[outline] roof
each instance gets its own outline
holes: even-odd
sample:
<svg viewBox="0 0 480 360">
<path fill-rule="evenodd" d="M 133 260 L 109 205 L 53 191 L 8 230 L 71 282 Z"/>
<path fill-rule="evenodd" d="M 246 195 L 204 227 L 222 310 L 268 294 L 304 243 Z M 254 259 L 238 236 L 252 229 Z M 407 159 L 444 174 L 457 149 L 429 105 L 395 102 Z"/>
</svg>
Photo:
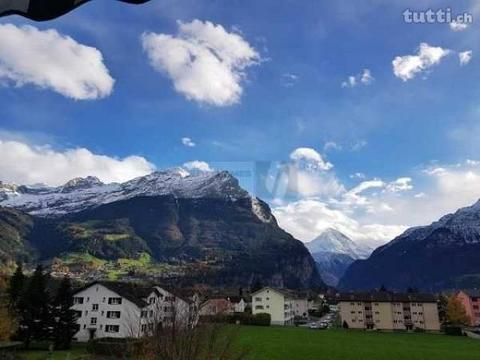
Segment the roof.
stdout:
<svg viewBox="0 0 480 360">
<path fill-rule="evenodd" d="M 476 289 L 468 289 L 466 290 L 460 290 L 463 292 L 471 298 L 480 298 L 480 290 Z"/>
<path fill-rule="evenodd" d="M 142 286 L 132 283 L 119 282 L 103 281 L 95 281 L 76 291 L 74 294 L 76 294 L 95 285 L 101 285 L 123 297 L 135 304 L 139 307 L 142 308 L 149 304 L 144 300 L 153 292 L 159 294 L 157 289 L 152 286 Z"/>
<path fill-rule="evenodd" d="M 245 297 L 237 296 L 228 296 L 227 298 L 230 302 L 234 303 L 238 303 L 242 300 L 244 300 L 245 303 L 247 301 L 243 298 Z"/>
<path fill-rule="evenodd" d="M 303 298 L 303 297 L 291 290 L 282 288 L 276 288 L 268 286 L 256 291 L 251 294 L 252 297 L 256 294 L 268 289 L 276 292 L 288 298 L 295 299 L 299 299 Z"/>
<path fill-rule="evenodd" d="M 412 293 L 397 293 L 382 291 L 377 292 L 359 293 L 344 293 L 340 294 L 338 300 L 345 302 L 355 301 L 368 302 L 433 302 L 438 302 L 434 295 L 430 294 Z"/>
</svg>

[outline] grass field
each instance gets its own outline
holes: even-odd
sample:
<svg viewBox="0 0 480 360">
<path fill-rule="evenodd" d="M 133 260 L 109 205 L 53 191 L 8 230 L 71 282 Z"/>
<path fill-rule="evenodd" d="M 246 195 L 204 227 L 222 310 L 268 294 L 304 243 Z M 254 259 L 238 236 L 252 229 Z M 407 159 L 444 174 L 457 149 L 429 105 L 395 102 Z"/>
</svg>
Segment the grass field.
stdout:
<svg viewBox="0 0 480 360">
<path fill-rule="evenodd" d="M 307 360 L 311 359 L 340 360 L 461 360 L 480 360 L 480 342 L 466 338 L 441 335 L 406 333 L 375 333 L 359 331 L 327 330 L 312 330 L 301 328 L 262 327 L 243 327 L 240 332 L 239 339 L 240 346 L 250 348 L 248 360 Z"/>
<path fill-rule="evenodd" d="M 407 333 L 383 333 L 358 331 L 328 330 L 323 331 L 289 327 L 240 327 L 237 344 L 248 351 L 247 360 L 315 360 L 319 359 L 332 360 L 480 360 L 480 342 L 462 337 L 453 337 L 442 335 Z M 47 359 L 60 360 L 83 360 L 90 359 L 84 347 L 76 347 L 72 350 L 67 352 L 55 352 L 53 357 Z M 29 351 L 18 353 L 26 360 L 43 360 L 47 358 L 48 351 Z"/>
</svg>

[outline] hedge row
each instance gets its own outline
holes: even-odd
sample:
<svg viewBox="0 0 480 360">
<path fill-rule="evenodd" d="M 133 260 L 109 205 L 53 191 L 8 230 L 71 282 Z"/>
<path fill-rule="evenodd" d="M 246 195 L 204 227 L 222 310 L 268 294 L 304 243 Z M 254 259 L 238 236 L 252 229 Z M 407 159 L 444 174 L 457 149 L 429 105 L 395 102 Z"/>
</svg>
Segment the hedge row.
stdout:
<svg viewBox="0 0 480 360">
<path fill-rule="evenodd" d="M 205 316 L 201 319 L 206 322 L 222 323 L 235 324 L 249 325 L 260 326 L 270 326 L 271 322 L 271 318 L 270 314 L 264 313 L 255 314 L 255 315 L 248 313 L 236 313 L 232 314 L 228 314 L 212 316 Z"/>
</svg>

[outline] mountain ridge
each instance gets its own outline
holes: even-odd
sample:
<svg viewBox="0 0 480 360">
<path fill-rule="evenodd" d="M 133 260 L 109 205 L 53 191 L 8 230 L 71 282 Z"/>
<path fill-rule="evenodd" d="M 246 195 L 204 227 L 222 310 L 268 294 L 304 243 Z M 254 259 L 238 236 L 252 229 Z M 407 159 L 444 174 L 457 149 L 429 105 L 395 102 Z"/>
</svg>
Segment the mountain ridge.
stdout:
<svg viewBox="0 0 480 360">
<path fill-rule="evenodd" d="M 455 288 L 476 287 L 480 286 L 480 263 L 478 259 L 480 255 L 480 201 L 471 206 L 465 207 L 444 216 L 429 225 L 410 228 L 390 242 L 376 249 L 367 260 L 358 260 L 349 267 L 340 283 L 340 288 L 355 290 L 362 290 L 374 288 L 384 285 L 389 288 L 401 290 L 412 287 L 430 291 L 446 290 Z"/>
</svg>

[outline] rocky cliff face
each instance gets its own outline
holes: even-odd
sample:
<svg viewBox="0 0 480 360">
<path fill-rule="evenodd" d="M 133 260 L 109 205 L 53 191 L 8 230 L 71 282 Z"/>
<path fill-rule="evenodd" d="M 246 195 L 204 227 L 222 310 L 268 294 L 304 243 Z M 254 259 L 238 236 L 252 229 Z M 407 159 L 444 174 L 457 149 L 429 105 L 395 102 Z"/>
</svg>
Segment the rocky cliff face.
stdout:
<svg viewBox="0 0 480 360">
<path fill-rule="evenodd" d="M 74 253 L 88 254 L 102 260 L 110 260 L 136 258 L 141 254 L 149 254 L 156 263 L 191 265 L 192 270 L 184 276 L 194 282 L 203 282 L 216 285 L 247 286 L 255 281 L 270 285 L 296 288 L 316 285 L 323 286 L 312 258 L 302 243 L 280 229 L 267 204 L 256 198 L 252 197 L 239 186 L 237 180 L 225 172 L 194 175 L 181 174 L 176 171 L 157 173 L 122 184 L 103 185 L 94 179 L 77 179 L 61 187 L 45 189 L 9 189 L 2 204 L 18 208 L 31 214 L 22 213 L 31 224 L 20 237 L 33 248 L 40 259 L 49 259 Z"/>
<path fill-rule="evenodd" d="M 457 288 L 470 288 L 480 286 L 480 201 L 473 206 L 460 209 L 456 213 L 447 215 L 428 226 L 411 228 L 387 244 L 374 251 L 368 260 L 358 260 L 350 266 L 340 283 L 341 287 L 347 289 L 370 289 L 384 285 L 388 288 L 402 290 L 412 286 L 425 290 L 437 290 Z"/>
</svg>

